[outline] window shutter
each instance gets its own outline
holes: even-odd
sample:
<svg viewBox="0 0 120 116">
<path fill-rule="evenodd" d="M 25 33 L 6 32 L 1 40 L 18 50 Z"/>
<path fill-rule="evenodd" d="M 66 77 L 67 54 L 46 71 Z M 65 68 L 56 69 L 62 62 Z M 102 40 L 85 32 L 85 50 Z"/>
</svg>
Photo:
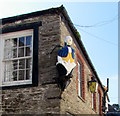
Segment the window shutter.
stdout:
<svg viewBox="0 0 120 116">
<path fill-rule="evenodd" d="M 33 76 L 32 81 L 33 85 L 36 86 L 38 85 L 38 46 L 39 40 L 38 42 L 39 38 L 39 27 L 37 26 L 35 26 L 34 30 L 33 43 L 33 70 L 32 68 L 33 72 L 32 75 L 33 73 L 32 78 Z"/>
</svg>

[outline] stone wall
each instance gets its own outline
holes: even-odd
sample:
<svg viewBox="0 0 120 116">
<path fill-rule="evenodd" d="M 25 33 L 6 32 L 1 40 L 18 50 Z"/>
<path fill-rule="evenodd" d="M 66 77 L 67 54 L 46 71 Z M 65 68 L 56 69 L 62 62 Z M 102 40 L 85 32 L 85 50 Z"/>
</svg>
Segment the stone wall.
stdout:
<svg viewBox="0 0 120 116">
<path fill-rule="evenodd" d="M 60 20 L 59 15 L 55 14 L 45 14 L 47 15 L 42 15 L 38 17 L 31 18 L 18 21 L 13 23 L 2 25 L 2 27 L 13 26 L 14 26 L 17 24 L 24 24 L 32 22 L 42 21 L 42 26 L 39 27 L 39 55 L 38 53 L 39 59 L 39 74 L 38 76 L 39 82 L 37 87 L 27 87 L 21 88 L 21 87 L 3 90 L 2 91 L 2 109 L 3 113 L 8 113 L 8 114 L 12 113 L 19 114 L 35 114 L 54 113 L 59 113 L 60 107 L 60 96 L 61 92 L 56 83 L 56 79 L 58 75 L 57 72 L 56 68 L 56 64 L 57 48 L 50 56 L 49 54 L 56 44 L 59 44 L 60 34 Z"/>
<path fill-rule="evenodd" d="M 71 82 L 70 84 L 65 90 L 62 95 L 62 98 L 60 102 L 60 110 L 61 114 L 70 114 L 68 113 L 73 114 L 99 114 L 99 110 L 98 97 L 98 91 L 94 94 L 96 94 L 96 111 L 92 110 L 92 95 L 89 89 L 88 90 L 88 86 L 87 82 L 92 79 L 91 78 L 90 76 L 92 73 L 91 69 L 88 64 L 84 57 L 80 48 L 77 42 L 76 41 L 74 36 L 69 27 L 67 22 L 66 21 L 63 16 L 62 16 L 60 24 L 61 36 L 61 45 L 63 45 L 65 36 L 66 36 L 70 35 L 73 39 L 74 43 L 73 41 L 72 47 L 74 48 L 75 52 L 80 52 L 77 54 L 80 54 L 83 60 L 82 62 L 84 63 L 84 73 L 85 89 L 84 87 L 85 95 L 85 99 L 78 97 L 77 90 L 77 65 L 75 68 L 73 72 L 73 79 L 72 77 Z M 101 94 L 101 101 L 102 99 L 102 95 L 103 97 L 101 86 L 100 88 L 100 84 L 99 87 Z M 77 60 L 77 56 L 75 56 L 75 60 L 76 60 Z M 76 62 L 78 61 L 76 61 L 74 61 Z M 101 105 L 102 107 L 102 104 Z"/>
</svg>

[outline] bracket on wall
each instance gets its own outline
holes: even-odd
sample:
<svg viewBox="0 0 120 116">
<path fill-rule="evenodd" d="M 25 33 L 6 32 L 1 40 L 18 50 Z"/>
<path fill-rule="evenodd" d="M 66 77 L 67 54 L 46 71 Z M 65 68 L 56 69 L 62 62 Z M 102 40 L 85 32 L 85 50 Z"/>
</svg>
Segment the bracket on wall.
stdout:
<svg viewBox="0 0 120 116">
<path fill-rule="evenodd" d="M 59 75 L 56 81 L 57 81 L 58 86 L 60 87 L 63 92 L 66 87 L 67 89 L 67 87 L 70 83 L 71 82 L 70 78 L 72 78 L 72 70 L 71 73 L 67 76 L 61 76 L 64 75 L 68 72 L 67 71 L 63 65 L 61 64 L 60 64 L 56 66 L 59 73 Z M 62 48 L 62 46 L 60 45 L 56 45 L 49 54 L 50 55 L 53 53 L 56 48 Z M 60 74 L 60 72 L 61 72 L 61 73 Z"/>
</svg>

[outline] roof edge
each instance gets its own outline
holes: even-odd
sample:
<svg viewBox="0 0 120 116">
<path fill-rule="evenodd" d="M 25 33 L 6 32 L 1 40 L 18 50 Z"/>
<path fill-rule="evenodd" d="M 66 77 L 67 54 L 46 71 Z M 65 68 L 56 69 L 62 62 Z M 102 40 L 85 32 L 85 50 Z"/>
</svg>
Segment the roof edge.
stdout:
<svg viewBox="0 0 120 116">
<path fill-rule="evenodd" d="M 69 24 L 70 28 L 72 31 L 79 45 L 79 46 L 81 49 L 83 53 L 83 54 L 88 62 L 88 63 L 90 66 L 90 67 L 93 72 L 93 73 L 97 79 L 97 80 L 100 84 L 103 90 L 104 91 L 105 91 L 102 83 L 100 80 L 100 78 L 99 78 L 97 73 L 93 65 L 91 60 L 90 59 L 88 54 L 83 44 L 83 43 L 80 38 L 78 34 L 77 35 L 77 30 L 71 20 L 67 12 L 67 11 L 64 6 L 60 6 L 62 7 L 62 12 L 65 18 L 65 20 L 69 21 L 68 22 L 68 26 Z"/>
<path fill-rule="evenodd" d="M 41 15 L 48 14 L 58 13 L 63 9 L 63 5 L 59 6 L 61 7 L 50 8 L 45 10 L 42 10 L 38 11 L 25 14 L 23 14 L 15 16 L 4 18 L 0 19 L 1 21 L 2 19 L 2 25 L 7 24 L 5 23 L 10 23 L 20 20 L 31 18 Z"/>
</svg>

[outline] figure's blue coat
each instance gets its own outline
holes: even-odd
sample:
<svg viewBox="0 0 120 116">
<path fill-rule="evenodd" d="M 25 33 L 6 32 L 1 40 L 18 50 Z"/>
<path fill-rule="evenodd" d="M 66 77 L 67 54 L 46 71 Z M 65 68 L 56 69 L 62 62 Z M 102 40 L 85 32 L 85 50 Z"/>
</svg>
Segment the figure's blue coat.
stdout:
<svg viewBox="0 0 120 116">
<path fill-rule="evenodd" d="M 58 56 L 63 57 L 67 57 L 68 53 L 68 46 L 66 46 L 64 47 L 58 51 Z M 73 60 L 75 58 L 74 54 L 74 50 L 71 46 L 72 54 L 71 52 L 72 55 Z"/>
</svg>

